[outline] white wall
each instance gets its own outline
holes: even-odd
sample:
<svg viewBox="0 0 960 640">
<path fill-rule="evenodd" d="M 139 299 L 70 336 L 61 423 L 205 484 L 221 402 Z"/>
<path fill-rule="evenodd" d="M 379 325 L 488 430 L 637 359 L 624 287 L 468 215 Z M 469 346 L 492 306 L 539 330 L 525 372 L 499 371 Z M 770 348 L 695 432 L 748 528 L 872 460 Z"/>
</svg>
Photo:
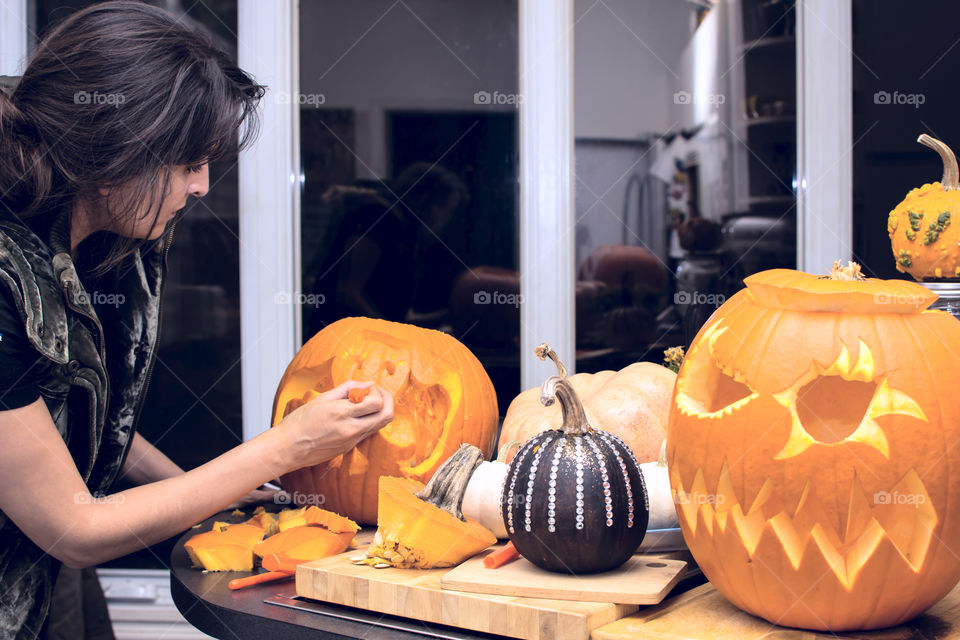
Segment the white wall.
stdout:
<svg viewBox="0 0 960 640">
<path fill-rule="evenodd" d="M 366 0 L 356 3 L 300 2 L 300 93 L 324 95 L 324 108 L 351 108 L 356 110 L 358 124 L 355 150 L 360 158 L 356 170 L 360 177 L 386 176 L 383 110 L 403 108 L 441 110 L 513 110 L 512 105 L 478 105 L 473 101 L 476 91 L 516 95 L 518 83 L 517 0 L 405 0 L 404 4 L 386 0 Z"/>
<path fill-rule="evenodd" d="M 578 138 L 591 137 L 623 139 L 667 131 L 677 120 L 672 97 L 674 84 L 680 74 L 678 59 L 690 39 L 692 4 L 678 0 L 606 0 L 600 4 L 592 0 L 577 0 L 575 35 L 575 134 Z"/>
</svg>

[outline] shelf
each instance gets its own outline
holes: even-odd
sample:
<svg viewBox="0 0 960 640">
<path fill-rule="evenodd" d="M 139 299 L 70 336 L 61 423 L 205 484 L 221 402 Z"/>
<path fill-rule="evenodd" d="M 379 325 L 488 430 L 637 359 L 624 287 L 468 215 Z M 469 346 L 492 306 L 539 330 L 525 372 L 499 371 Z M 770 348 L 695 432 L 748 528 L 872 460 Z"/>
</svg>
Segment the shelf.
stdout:
<svg viewBox="0 0 960 640">
<path fill-rule="evenodd" d="M 747 200 L 749 205 L 766 204 L 789 204 L 795 202 L 795 196 L 791 195 L 773 195 L 771 196 L 749 196 Z"/>
<path fill-rule="evenodd" d="M 748 127 L 755 126 L 777 124 L 796 123 L 796 115 L 781 115 L 779 116 L 765 116 L 753 118 L 744 118 L 743 121 Z"/>
<path fill-rule="evenodd" d="M 760 48 L 774 47 L 788 45 L 795 45 L 797 39 L 792 35 L 786 36 L 764 37 L 755 40 L 744 42 L 741 48 L 742 52 L 745 53 Z"/>
</svg>

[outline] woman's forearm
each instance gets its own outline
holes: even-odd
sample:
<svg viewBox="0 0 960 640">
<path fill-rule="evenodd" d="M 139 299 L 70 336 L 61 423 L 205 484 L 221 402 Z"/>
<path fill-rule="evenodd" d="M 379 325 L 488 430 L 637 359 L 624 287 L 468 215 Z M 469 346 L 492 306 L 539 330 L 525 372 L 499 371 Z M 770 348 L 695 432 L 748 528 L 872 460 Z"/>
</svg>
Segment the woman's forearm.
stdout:
<svg viewBox="0 0 960 640">
<path fill-rule="evenodd" d="M 70 566 L 92 566 L 161 541 L 179 533 L 223 509 L 256 487 L 284 472 L 284 463 L 278 452 L 277 434 L 271 430 L 186 473 L 103 497 L 91 497 L 89 516 L 78 530 L 64 561 Z"/>
<path fill-rule="evenodd" d="M 122 472 L 125 479 L 135 485 L 145 484 L 170 478 L 184 473 L 183 469 L 138 433 L 135 433 L 125 460 Z"/>
</svg>

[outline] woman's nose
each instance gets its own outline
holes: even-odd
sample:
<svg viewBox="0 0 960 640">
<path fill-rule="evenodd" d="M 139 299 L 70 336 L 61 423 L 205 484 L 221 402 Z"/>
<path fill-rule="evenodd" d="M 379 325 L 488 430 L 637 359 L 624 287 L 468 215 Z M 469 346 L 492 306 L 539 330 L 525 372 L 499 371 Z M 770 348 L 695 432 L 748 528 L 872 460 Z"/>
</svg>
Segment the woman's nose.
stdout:
<svg viewBox="0 0 960 640">
<path fill-rule="evenodd" d="M 191 175 L 188 190 L 189 188 L 189 194 L 199 197 L 205 196 L 209 189 L 209 164 L 204 164 L 199 172 Z"/>
</svg>

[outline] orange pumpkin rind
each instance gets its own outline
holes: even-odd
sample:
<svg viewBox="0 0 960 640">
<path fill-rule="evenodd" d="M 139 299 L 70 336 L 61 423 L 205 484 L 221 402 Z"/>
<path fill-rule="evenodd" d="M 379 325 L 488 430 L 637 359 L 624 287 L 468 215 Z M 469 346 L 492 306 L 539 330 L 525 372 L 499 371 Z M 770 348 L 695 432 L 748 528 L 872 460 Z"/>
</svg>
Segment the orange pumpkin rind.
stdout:
<svg viewBox="0 0 960 640">
<path fill-rule="evenodd" d="M 357 559 L 358 564 L 424 569 L 454 566 L 497 542 L 496 536 L 473 519 L 465 518 L 458 512 L 469 477 L 482 460 L 482 453 L 475 447 L 464 445 L 437 472 L 427 487 L 414 480 L 385 476 L 380 478 L 379 488 L 378 531 L 364 558 Z M 434 500 L 443 506 L 432 504 L 419 496 Z"/>
</svg>

